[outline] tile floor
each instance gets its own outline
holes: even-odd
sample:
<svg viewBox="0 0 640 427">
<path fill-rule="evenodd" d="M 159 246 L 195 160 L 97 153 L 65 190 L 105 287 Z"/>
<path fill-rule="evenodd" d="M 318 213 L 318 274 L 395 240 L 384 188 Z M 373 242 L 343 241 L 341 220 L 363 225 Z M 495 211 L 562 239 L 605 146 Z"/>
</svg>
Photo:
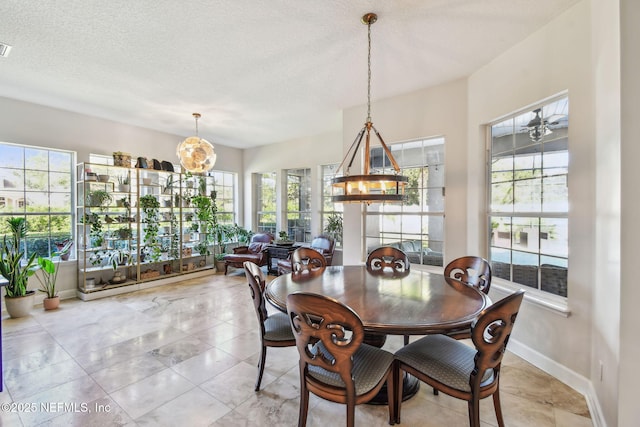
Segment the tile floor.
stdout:
<svg viewBox="0 0 640 427">
<path fill-rule="evenodd" d="M 260 393 L 253 392 L 259 349 L 256 320 L 242 269 L 227 276 L 218 275 L 89 302 L 65 300 L 57 311 L 46 312 L 35 306 L 30 317 L 10 320 L 5 313 L 2 320 L 4 373 L 4 390 L 0 395 L 0 425 L 5 426 L 221 426 L 296 426 L 299 391 L 296 348 L 269 348 L 267 355 L 267 365 Z M 509 352 L 504 359 L 501 393 L 505 421 L 508 426 L 592 426 L 588 410 L 583 396 Z M 423 385 L 417 395 L 402 405 L 402 426 L 468 426 L 466 403 L 443 395 L 433 396 L 430 388 Z M 343 425 L 344 406 L 323 401 L 311 395 L 308 426 Z M 359 405 L 356 414 L 356 425 L 386 426 L 388 414 L 385 406 Z M 481 402 L 482 426 L 496 426 L 491 398 Z M 392 351 L 402 346 L 402 337 L 390 337 L 384 347 Z"/>
</svg>

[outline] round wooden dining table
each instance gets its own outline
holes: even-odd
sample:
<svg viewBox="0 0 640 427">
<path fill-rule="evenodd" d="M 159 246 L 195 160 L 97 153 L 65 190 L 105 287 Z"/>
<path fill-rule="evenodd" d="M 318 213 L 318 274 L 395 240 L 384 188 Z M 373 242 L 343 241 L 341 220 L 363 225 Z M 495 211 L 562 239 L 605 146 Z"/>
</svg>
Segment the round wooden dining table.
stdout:
<svg viewBox="0 0 640 427">
<path fill-rule="evenodd" d="M 363 266 L 330 266 L 320 273 L 295 275 L 291 273 L 279 276 L 269 283 L 265 290 L 265 298 L 279 310 L 287 312 L 286 299 L 289 294 L 297 292 L 309 292 L 331 297 L 352 308 L 360 316 L 366 333 L 365 342 L 381 347 L 384 343 L 387 335 L 422 335 L 442 333 L 468 327 L 491 302 L 485 294 L 454 279 L 445 279 L 443 274 L 419 270 L 408 270 L 402 273 L 384 273 L 373 271 Z M 419 383 L 414 377 L 406 377 L 403 386 L 403 400 L 410 398 L 418 391 Z M 386 403 L 386 390 L 371 403 Z"/>
<path fill-rule="evenodd" d="M 277 277 L 267 285 L 265 292 L 266 299 L 280 310 L 286 312 L 286 299 L 289 294 L 297 292 L 310 292 L 334 298 L 352 308 L 361 318 L 366 332 L 388 335 L 421 335 L 441 333 L 466 327 L 490 304 L 488 297 L 483 293 L 454 279 L 445 279 L 443 274 L 417 270 L 409 270 L 405 273 L 397 274 L 377 273 L 363 266 L 329 266 L 321 274 L 283 275 Z"/>
</svg>

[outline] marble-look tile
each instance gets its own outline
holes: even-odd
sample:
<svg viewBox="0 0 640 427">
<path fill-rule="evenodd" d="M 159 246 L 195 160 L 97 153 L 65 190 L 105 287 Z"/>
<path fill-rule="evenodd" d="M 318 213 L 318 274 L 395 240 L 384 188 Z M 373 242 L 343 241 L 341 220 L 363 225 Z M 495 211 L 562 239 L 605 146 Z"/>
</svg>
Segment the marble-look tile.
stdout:
<svg viewBox="0 0 640 427">
<path fill-rule="evenodd" d="M 244 334 L 243 334 L 217 345 L 217 347 L 235 356 L 240 359 L 245 359 L 259 352 L 260 352 L 261 342 L 258 332 L 249 332 Z"/>
<path fill-rule="evenodd" d="M 175 364 L 171 368 L 195 384 L 200 384 L 216 376 L 241 362 L 240 360 L 225 351 L 215 348 L 211 348 L 182 362 Z"/>
<path fill-rule="evenodd" d="M 173 399 L 194 387 L 193 384 L 175 372 L 167 368 L 142 380 L 111 393 L 112 398 L 131 418 L 135 419 Z"/>
<path fill-rule="evenodd" d="M 63 414 L 81 411 L 83 406 L 95 400 L 106 397 L 105 392 L 88 376 L 84 376 L 77 379 L 30 396 L 19 402 L 24 403 L 38 403 L 37 410 L 33 412 L 22 412 L 19 414 L 22 421 L 25 426 L 34 426 L 54 418 Z"/>
<path fill-rule="evenodd" d="M 106 392 L 110 393 L 123 387 L 132 384 L 145 378 L 166 368 L 164 364 L 147 354 L 142 355 L 97 371 L 91 374 L 94 379 Z"/>
<path fill-rule="evenodd" d="M 76 360 L 88 373 L 92 373 L 101 369 L 132 359 L 160 346 L 165 345 L 183 338 L 187 336 L 185 333 L 174 328 L 170 328 L 160 329 L 99 350 L 88 351 L 76 356 Z"/>
<path fill-rule="evenodd" d="M 276 381 L 276 382 L 257 393 L 253 393 L 246 398 L 241 405 L 224 417 L 216 421 L 213 425 L 217 427 L 256 426 L 293 426 L 297 425 L 299 406 L 299 393 L 298 389 L 290 387 L 287 383 Z M 342 423 L 336 422 L 335 415 L 330 418 L 324 420 L 324 426 L 329 425 L 341 425 Z M 310 404 L 310 409 L 316 404 Z M 306 425 L 311 426 L 310 422 Z"/>
<path fill-rule="evenodd" d="M 189 359 L 210 349 L 211 345 L 205 342 L 199 340 L 193 337 L 187 337 L 150 351 L 147 353 L 152 356 L 164 364 L 169 367 Z"/>
<path fill-rule="evenodd" d="M 65 301 L 60 309 L 50 313 L 36 308 L 24 319 L 2 319 L 6 389 L 0 396 L 1 403 L 13 402 L 12 387 L 22 402 L 62 403 L 61 407 L 35 413 L 0 413 L 0 425 L 27 426 L 184 425 L 245 426 L 268 425 L 272 427 L 297 425 L 299 399 L 298 357 L 296 348 L 269 348 L 261 390 L 254 393 L 260 347 L 257 322 L 242 268 L 224 276 L 220 274 L 185 280 L 178 283 L 88 302 L 76 300 Z M 592 425 L 584 397 L 514 354 L 507 352 L 504 357 L 501 381 L 501 397 L 506 426 L 561 426 L 584 427 Z M 434 396 L 429 386 L 422 383 L 417 395 L 402 403 L 402 426 L 449 426 L 468 425 L 467 402 L 442 394 Z M 308 427 L 344 424 L 345 407 L 310 395 Z M 388 407 L 363 404 L 356 407 L 356 424 L 370 427 L 387 426 Z M 497 426 L 491 397 L 480 403 L 481 426 Z M 383 348 L 392 352 L 402 347 L 402 336 L 389 336 Z M 103 411 L 72 411 L 83 404 Z M 59 380 L 42 379 L 46 372 L 60 374 Z"/>
<path fill-rule="evenodd" d="M 556 422 L 555 427 L 593 427 L 593 424 L 591 418 L 582 416 L 560 409 L 554 409 L 555 421 Z"/>
<path fill-rule="evenodd" d="M 5 362 L 13 359 L 20 358 L 30 354 L 44 351 L 59 347 L 59 345 L 48 332 L 41 328 L 39 325 L 31 326 L 27 328 L 7 330 L 3 324 L 2 338 L 3 342 L 2 355 Z"/>
<path fill-rule="evenodd" d="M 507 366 L 503 366 L 501 370 L 500 385 L 501 393 L 507 393 L 525 398 L 529 400 L 544 404 L 550 403 L 552 390 L 551 385 L 553 377 L 540 370 L 534 369 L 524 369 Z"/>
<path fill-rule="evenodd" d="M 12 375 L 20 375 L 47 365 L 58 363 L 70 359 L 71 357 L 60 345 L 54 345 L 56 346 L 46 347 L 41 351 L 37 351 L 18 358 L 8 359 L 3 361 L 3 369 L 5 378 Z"/>
<path fill-rule="evenodd" d="M 224 342 L 255 329 L 255 328 L 246 329 L 246 328 L 231 324 L 227 322 L 223 322 L 211 327 L 191 334 L 198 339 L 207 342 L 212 345 L 218 345 Z"/>
<path fill-rule="evenodd" d="M 74 380 L 78 378 L 87 376 L 83 369 L 72 359 L 68 359 L 57 363 L 43 365 L 38 369 L 34 369 L 18 374 L 13 371 L 6 372 L 5 383 L 15 401 L 23 400 L 28 397 Z"/>
<path fill-rule="evenodd" d="M 561 409 L 583 417 L 589 417 L 589 410 L 584 396 L 579 393 L 570 387 L 558 381 L 551 381 L 551 393 L 550 400 L 554 408 Z"/>
<path fill-rule="evenodd" d="M 81 427 L 92 426 L 99 427 L 103 426 L 118 427 L 136 427 L 136 423 L 109 397 L 104 397 L 87 403 L 87 412 L 82 411 L 65 413 L 38 425 L 38 427 L 61 427 L 74 426 Z"/>
<path fill-rule="evenodd" d="M 245 362 L 241 362 L 212 379 L 201 384 L 200 388 L 207 392 L 220 401 L 231 408 L 235 408 L 255 394 L 254 388 L 257 375 L 257 367 L 250 365 Z M 262 387 L 265 388 L 276 379 L 276 378 L 265 372 L 262 379 Z"/>
<path fill-rule="evenodd" d="M 157 427 L 164 426 L 171 427 L 183 425 L 193 427 L 208 426 L 231 411 L 231 409 L 211 396 L 197 387 L 181 395 L 152 411 L 136 419 L 137 426 L 146 426 Z"/>
</svg>

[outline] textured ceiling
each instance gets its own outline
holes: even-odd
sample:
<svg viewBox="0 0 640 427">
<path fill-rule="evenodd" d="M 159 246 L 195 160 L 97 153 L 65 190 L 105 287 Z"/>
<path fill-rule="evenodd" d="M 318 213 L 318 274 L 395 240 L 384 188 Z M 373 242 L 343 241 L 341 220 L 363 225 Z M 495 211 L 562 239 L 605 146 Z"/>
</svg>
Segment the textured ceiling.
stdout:
<svg viewBox="0 0 640 427">
<path fill-rule="evenodd" d="M 397 0 L 393 1 L 337 0 L 182 0 L 75 0 L 43 1 L 3 0 L 0 9 L 0 42 L 14 46 L 8 58 L 0 58 L 0 95 L 189 137 L 194 131 L 193 112 L 201 112 L 200 135 L 214 143 L 243 148 L 341 129 L 341 109 L 366 103 L 366 66 L 367 30 L 359 18 L 366 12 L 378 13 L 378 22 L 372 26 L 372 96 L 375 100 L 465 77 L 551 20 L 579 0 Z"/>
</svg>

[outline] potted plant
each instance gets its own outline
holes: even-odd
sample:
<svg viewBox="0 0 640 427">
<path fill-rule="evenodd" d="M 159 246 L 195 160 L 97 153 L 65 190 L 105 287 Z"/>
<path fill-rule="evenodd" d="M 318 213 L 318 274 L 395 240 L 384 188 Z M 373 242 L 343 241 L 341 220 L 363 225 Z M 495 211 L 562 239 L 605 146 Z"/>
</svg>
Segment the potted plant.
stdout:
<svg viewBox="0 0 640 427">
<path fill-rule="evenodd" d="M 7 219 L 12 236 L 9 240 L 5 234 L 2 246 L 0 246 L 0 273 L 8 282 L 5 288 L 5 302 L 8 313 L 12 318 L 23 317 L 27 315 L 33 306 L 33 299 L 34 291 L 27 291 L 28 278 L 34 274 L 38 267 L 36 260 L 37 253 L 32 253 L 24 264 L 22 262 L 25 252 L 21 246 L 22 239 L 26 238 L 27 230 L 27 226 L 25 218 L 21 217 L 12 217 Z"/>
<path fill-rule="evenodd" d="M 331 213 L 327 218 L 327 223 L 324 230 L 328 234 L 333 237 L 338 244 L 341 243 L 343 232 L 343 219 L 342 215 L 335 213 Z"/>
<path fill-rule="evenodd" d="M 109 205 L 112 201 L 112 197 L 110 193 L 104 190 L 93 190 L 88 193 L 87 201 L 87 205 L 93 207 L 101 207 L 103 208 Z"/>
<path fill-rule="evenodd" d="M 130 178 L 128 174 L 118 176 L 118 188 L 119 192 L 126 192 L 126 193 L 130 192 Z"/>
<path fill-rule="evenodd" d="M 66 239 L 60 242 L 53 242 L 56 247 L 57 252 L 60 253 L 60 259 L 63 261 L 67 261 L 69 258 L 71 252 L 71 248 L 73 245 L 73 241 L 70 239 Z M 63 252 L 63 250 L 66 246 L 66 251 Z"/>
<path fill-rule="evenodd" d="M 142 220 L 145 226 L 144 231 L 144 243 L 149 251 L 150 262 L 155 262 L 159 261 L 161 254 L 160 242 L 158 237 L 159 229 L 159 209 L 160 205 L 158 200 L 154 195 L 150 194 L 140 198 L 140 206 L 144 214 L 144 218 Z"/>
<path fill-rule="evenodd" d="M 282 245 L 291 245 L 295 242 L 289 239 L 288 233 L 285 231 L 280 231 L 278 235 L 280 237 L 279 238 L 276 242 L 277 244 Z"/>
<path fill-rule="evenodd" d="M 42 286 L 37 290 L 44 293 L 46 293 L 46 297 L 43 301 L 43 306 L 45 310 L 53 310 L 59 308 L 60 298 L 56 289 L 56 284 L 60 260 L 64 259 L 64 254 L 68 255 L 73 242 L 67 239 L 65 245 L 53 252 L 51 257 L 49 258 L 38 257 L 37 262 L 40 268 L 41 274 L 36 274 L 35 276 Z M 58 256 L 58 262 L 54 262 L 52 258 Z"/>
</svg>

